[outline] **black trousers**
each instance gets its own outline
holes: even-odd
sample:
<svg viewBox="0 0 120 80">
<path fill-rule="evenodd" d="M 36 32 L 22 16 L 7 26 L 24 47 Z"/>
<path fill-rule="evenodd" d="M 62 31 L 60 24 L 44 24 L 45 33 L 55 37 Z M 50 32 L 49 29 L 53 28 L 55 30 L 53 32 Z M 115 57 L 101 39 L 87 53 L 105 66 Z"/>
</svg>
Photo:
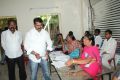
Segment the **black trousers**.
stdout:
<svg viewBox="0 0 120 80">
<path fill-rule="evenodd" d="M 17 63 L 19 70 L 19 76 L 20 80 L 26 80 L 27 77 L 26 74 L 24 63 L 23 56 L 19 56 L 21 57 L 11 59 L 6 56 L 6 63 L 7 61 L 8 70 L 9 80 L 16 80 L 15 75 L 15 64 Z"/>
</svg>

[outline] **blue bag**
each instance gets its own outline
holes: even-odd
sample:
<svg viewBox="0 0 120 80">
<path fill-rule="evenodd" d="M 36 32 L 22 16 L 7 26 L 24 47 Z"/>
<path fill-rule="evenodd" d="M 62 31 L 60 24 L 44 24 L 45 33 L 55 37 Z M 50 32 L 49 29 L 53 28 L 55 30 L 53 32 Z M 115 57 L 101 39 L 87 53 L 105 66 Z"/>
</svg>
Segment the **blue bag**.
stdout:
<svg viewBox="0 0 120 80">
<path fill-rule="evenodd" d="M 78 48 L 76 49 L 69 54 L 69 55 L 71 59 L 75 58 L 79 58 L 80 56 L 80 49 Z"/>
</svg>

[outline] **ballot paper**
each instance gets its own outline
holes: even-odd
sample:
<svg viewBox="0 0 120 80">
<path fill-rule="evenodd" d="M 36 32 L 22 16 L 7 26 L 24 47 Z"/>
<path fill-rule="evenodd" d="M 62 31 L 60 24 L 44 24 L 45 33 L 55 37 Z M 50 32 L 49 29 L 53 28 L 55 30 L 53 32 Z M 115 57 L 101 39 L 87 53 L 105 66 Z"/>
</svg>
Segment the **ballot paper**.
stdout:
<svg viewBox="0 0 120 80">
<path fill-rule="evenodd" d="M 52 52 L 50 55 L 51 61 L 52 59 L 52 64 L 57 68 L 61 68 L 66 66 L 65 63 L 71 58 L 67 55 L 66 55 L 60 51 L 54 51 L 56 52 Z"/>
<path fill-rule="evenodd" d="M 60 56 L 56 56 L 54 59 L 54 61 L 57 61 L 66 62 L 71 58 L 67 55 L 64 55 Z"/>
<path fill-rule="evenodd" d="M 57 68 L 61 68 L 65 66 L 65 62 L 57 61 L 59 62 L 56 61 L 55 63 L 55 61 L 51 64 L 53 65 Z"/>
</svg>

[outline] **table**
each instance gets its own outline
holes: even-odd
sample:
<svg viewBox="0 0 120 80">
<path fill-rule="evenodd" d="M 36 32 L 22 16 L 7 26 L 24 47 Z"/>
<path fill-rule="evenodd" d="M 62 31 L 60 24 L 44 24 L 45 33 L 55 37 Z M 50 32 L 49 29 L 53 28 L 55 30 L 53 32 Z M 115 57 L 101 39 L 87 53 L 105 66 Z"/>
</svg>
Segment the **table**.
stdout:
<svg viewBox="0 0 120 80">
<path fill-rule="evenodd" d="M 51 52 L 49 55 L 50 61 L 50 65 L 53 66 L 53 67 L 59 78 L 59 80 L 83 80 L 83 77 L 82 76 L 76 77 L 74 77 L 66 74 L 69 72 L 75 72 L 80 70 L 80 68 L 77 64 L 75 67 L 75 70 L 69 69 L 71 68 L 66 67 L 65 62 L 66 64 L 66 60 L 67 61 L 71 58 L 67 55 L 66 55 L 60 51 L 53 51 L 55 52 Z M 52 71 L 50 66 L 50 72 L 52 76 Z"/>
<path fill-rule="evenodd" d="M 65 63 L 71 58 L 67 55 L 66 55 L 61 51 L 53 51 L 55 52 L 51 52 L 50 55 L 49 55 L 52 62 L 52 66 L 53 65 L 57 68 L 61 68 L 66 66 Z"/>
</svg>

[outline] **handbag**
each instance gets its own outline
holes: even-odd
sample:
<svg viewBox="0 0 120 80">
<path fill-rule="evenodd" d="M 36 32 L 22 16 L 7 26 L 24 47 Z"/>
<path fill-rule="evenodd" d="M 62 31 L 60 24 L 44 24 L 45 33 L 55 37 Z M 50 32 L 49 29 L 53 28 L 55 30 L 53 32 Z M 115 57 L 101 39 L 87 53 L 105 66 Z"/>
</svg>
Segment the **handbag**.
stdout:
<svg viewBox="0 0 120 80">
<path fill-rule="evenodd" d="M 79 58 L 80 56 L 80 49 L 78 48 L 76 49 L 69 54 L 69 55 L 71 59 L 75 58 Z"/>
</svg>

